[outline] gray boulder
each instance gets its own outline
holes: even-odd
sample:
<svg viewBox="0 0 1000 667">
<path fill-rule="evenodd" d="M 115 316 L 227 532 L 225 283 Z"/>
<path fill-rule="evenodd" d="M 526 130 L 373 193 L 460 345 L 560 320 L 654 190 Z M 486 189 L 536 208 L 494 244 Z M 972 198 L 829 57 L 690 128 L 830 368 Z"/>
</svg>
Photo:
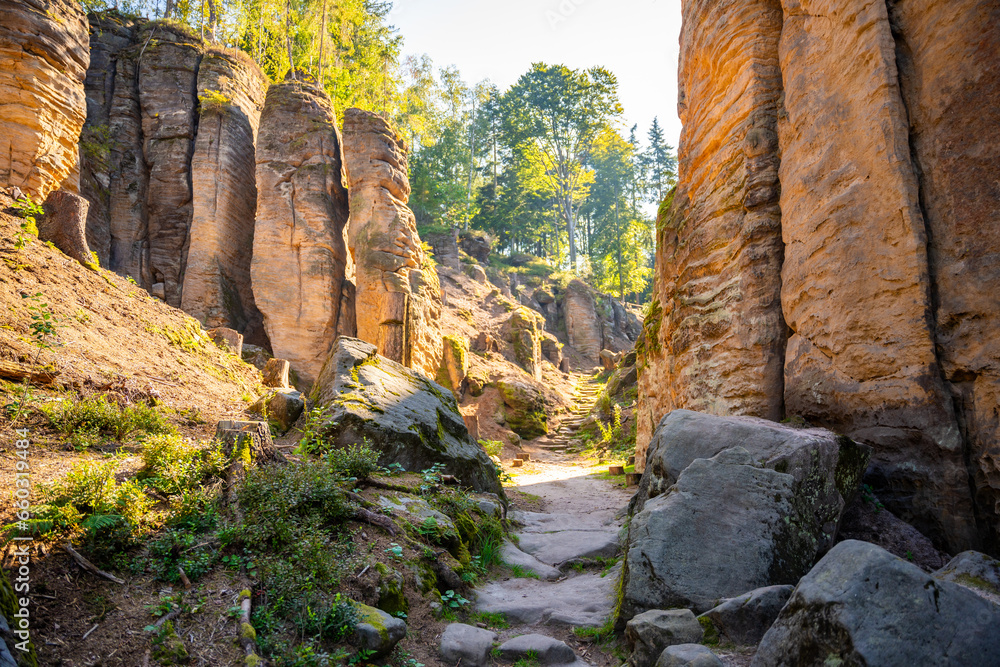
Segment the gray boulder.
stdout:
<svg viewBox="0 0 1000 667">
<path fill-rule="evenodd" d="M 728 599 L 703 614 L 701 618 L 707 618 L 721 635 L 736 644 L 743 645 L 756 645 L 775 621 L 794 589 L 790 584 L 760 588 L 737 597 Z"/>
<path fill-rule="evenodd" d="M 552 566 L 541 561 L 535 557 L 521 550 L 505 539 L 501 548 L 501 557 L 504 563 L 511 566 L 517 566 L 527 571 L 532 572 L 537 575 L 540 579 L 547 580 L 554 580 L 559 578 L 562 574 L 560 570 Z"/>
<path fill-rule="evenodd" d="M 800 582 L 772 628 L 764 635 L 751 667 L 807 667 L 813 665 L 876 665 L 883 667 L 924 665 L 973 667 L 995 665 L 1000 651 L 1000 607 L 955 583 L 936 579 L 916 566 L 872 544 L 850 540 L 836 545 Z"/>
<path fill-rule="evenodd" d="M 982 553 L 974 551 L 967 551 L 959 554 L 939 570 L 933 573 L 934 578 L 957 583 L 978 592 L 983 593 L 995 602 L 1000 602 L 1000 562 Z"/>
<path fill-rule="evenodd" d="M 496 385 L 500 392 L 504 403 L 504 417 L 511 430 L 523 438 L 532 439 L 548 434 L 548 417 L 544 397 L 540 389 L 527 378 L 510 375 L 497 381 Z"/>
<path fill-rule="evenodd" d="M 440 647 L 440 656 L 449 664 L 462 664 L 471 667 L 484 667 L 489 664 L 490 653 L 497 636 L 495 632 L 459 623 L 451 623 L 446 628 L 442 636 Z"/>
<path fill-rule="evenodd" d="M 651 610 L 635 616 L 626 624 L 625 639 L 633 650 L 627 664 L 633 667 L 652 667 L 666 647 L 681 644 L 694 644 L 702 641 L 704 632 L 701 625 L 693 613 L 687 609 L 673 609 L 669 610 Z"/>
<path fill-rule="evenodd" d="M 665 648 L 656 663 L 655 667 L 723 667 L 724 663 L 708 648 L 699 644 L 681 644 Z"/>
<path fill-rule="evenodd" d="M 379 465 L 399 464 L 409 471 L 422 471 L 438 463 L 443 464 L 445 472 L 458 478 L 463 485 L 478 491 L 503 495 L 496 468 L 484 451 L 470 436 L 453 394 L 448 390 L 417 372 L 377 354 L 375 346 L 355 338 L 341 337 L 336 342 L 313 389 L 312 399 L 328 411 L 321 431 L 335 446 L 343 447 L 367 440 L 380 454 Z"/>
<path fill-rule="evenodd" d="M 374 651 L 376 657 L 381 657 L 389 654 L 398 642 L 406 636 L 407 628 L 405 622 L 388 614 L 382 610 L 359 603 L 355 603 L 359 613 L 359 622 L 355 628 L 355 643 L 362 649 Z"/>
<path fill-rule="evenodd" d="M 292 389 L 284 389 L 267 393 L 259 398 L 249 410 L 266 418 L 269 423 L 277 428 L 279 432 L 284 433 L 288 431 L 304 411 L 305 403 L 300 392 Z"/>
<path fill-rule="evenodd" d="M 502 644 L 499 648 L 501 659 L 509 661 L 515 661 L 532 655 L 542 665 L 566 664 L 575 662 L 576 656 L 573 650 L 565 643 L 551 637 L 539 634 L 529 634 L 516 637 Z"/>
<path fill-rule="evenodd" d="M 638 613 L 657 608 L 686 607 L 702 613 L 715 606 L 720 599 L 732 597 L 763 586 L 793 583 L 809 570 L 817 550 L 817 535 L 795 501 L 795 481 L 792 475 L 756 466 L 748 450 L 738 447 L 721 452 L 710 459 L 697 459 L 681 473 L 674 489 L 647 502 L 642 511 L 633 518 L 629 531 L 624 569 L 623 597 L 618 620 L 619 626 Z"/>
</svg>

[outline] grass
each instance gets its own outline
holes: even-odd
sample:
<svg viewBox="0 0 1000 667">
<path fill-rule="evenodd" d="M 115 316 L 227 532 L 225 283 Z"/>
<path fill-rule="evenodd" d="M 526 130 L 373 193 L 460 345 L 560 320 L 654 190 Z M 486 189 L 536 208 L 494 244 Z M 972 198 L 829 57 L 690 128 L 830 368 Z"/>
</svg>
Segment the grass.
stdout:
<svg viewBox="0 0 1000 667">
<path fill-rule="evenodd" d="M 509 621 L 503 612 L 477 612 L 471 616 L 470 620 L 473 624 L 480 623 L 485 624 L 488 628 L 499 629 L 507 629 L 511 627 Z"/>
<path fill-rule="evenodd" d="M 68 436 L 81 433 L 90 438 L 102 435 L 111 436 L 120 440 L 137 433 L 146 435 L 174 433 L 174 429 L 155 407 L 139 404 L 122 406 L 102 395 L 79 400 L 42 405 L 41 410 L 54 428 Z"/>
<path fill-rule="evenodd" d="M 539 579 L 540 578 L 538 574 L 530 570 L 528 570 L 519 565 L 511 565 L 511 575 L 516 578 Z"/>
</svg>

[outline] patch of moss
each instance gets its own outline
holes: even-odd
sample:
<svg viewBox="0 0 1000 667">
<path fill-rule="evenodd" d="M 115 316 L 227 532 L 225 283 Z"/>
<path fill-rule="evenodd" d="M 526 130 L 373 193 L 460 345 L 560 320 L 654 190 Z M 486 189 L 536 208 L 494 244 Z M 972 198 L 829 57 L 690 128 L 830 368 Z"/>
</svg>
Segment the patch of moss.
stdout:
<svg viewBox="0 0 1000 667">
<path fill-rule="evenodd" d="M 373 627 L 379 634 L 383 641 L 388 641 L 389 635 L 378 609 L 363 604 L 355 601 L 355 606 L 358 612 L 358 624 L 367 624 Z"/>
<path fill-rule="evenodd" d="M 187 662 L 189 655 L 183 643 L 177 634 L 171 621 L 167 621 L 160 629 L 158 635 L 153 641 L 154 646 L 152 654 L 152 657 L 162 663 L 171 664 L 181 664 Z"/>
<path fill-rule="evenodd" d="M 705 616 L 698 616 L 697 619 L 703 629 L 704 633 L 702 643 L 707 646 L 718 646 L 720 642 L 720 636 L 718 630 L 712 620 Z"/>
<path fill-rule="evenodd" d="M 836 487 L 841 496 L 846 500 L 850 499 L 858 489 L 863 475 L 868 465 L 871 455 L 871 449 L 859 445 L 847 436 L 838 436 L 837 440 L 840 446 L 837 465 L 834 473 Z"/>
</svg>

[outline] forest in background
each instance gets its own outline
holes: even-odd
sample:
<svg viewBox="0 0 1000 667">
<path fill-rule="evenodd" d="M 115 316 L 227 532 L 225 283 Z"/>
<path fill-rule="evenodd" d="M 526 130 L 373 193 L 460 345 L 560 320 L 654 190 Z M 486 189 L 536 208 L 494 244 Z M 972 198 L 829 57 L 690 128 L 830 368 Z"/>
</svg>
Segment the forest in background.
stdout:
<svg viewBox="0 0 1000 667">
<path fill-rule="evenodd" d="M 272 81 L 282 81 L 290 67 L 320 83 L 330 96 L 339 117 L 350 106 L 374 111 L 391 120 L 410 146 L 411 205 L 421 231 L 476 230 L 491 234 L 502 253 L 535 255 L 554 270 L 570 270 L 589 278 L 599 289 L 638 303 L 647 300 L 653 272 L 654 220 L 649 211 L 664 200 L 675 182 L 675 157 L 656 118 L 647 131 L 625 125 L 615 75 L 603 68 L 579 70 L 537 62 L 505 92 L 489 81 L 467 83 L 456 66 L 437 67 L 428 55 L 403 57 L 403 37 L 387 22 L 392 2 L 368 0 L 82 0 L 87 11 L 109 10 L 179 23 L 209 41 L 242 50 L 252 57 Z"/>
</svg>

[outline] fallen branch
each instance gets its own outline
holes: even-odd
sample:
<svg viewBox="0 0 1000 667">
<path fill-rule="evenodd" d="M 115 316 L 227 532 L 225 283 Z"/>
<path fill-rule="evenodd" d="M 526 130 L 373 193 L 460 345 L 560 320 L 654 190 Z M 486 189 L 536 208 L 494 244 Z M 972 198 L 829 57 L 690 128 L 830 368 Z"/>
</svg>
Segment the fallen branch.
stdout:
<svg viewBox="0 0 1000 667">
<path fill-rule="evenodd" d="M 179 576 L 183 585 L 185 589 L 190 589 L 192 584 L 182 567 L 178 566 L 178 570 Z"/>
<path fill-rule="evenodd" d="M 153 624 L 153 627 L 158 629 L 164 624 L 177 618 L 181 615 L 181 608 L 179 607 L 162 616 Z"/>
<path fill-rule="evenodd" d="M 74 549 L 71 544 L 68 542 L 63 545 L 65 550 L 72 556 L 79 566 L 95 575 L 102 577 L 118 584 L 125 585 L 126 582 L 108 573 L 101 570 L 91 563 Z"/>
<path fill-rule="evenodd" d="M 99 627 L 99 624 L 95 624 L 92 628 L 85 633 L 80 641 L 84 640 Z"/>
<path fill-rule="evenodd" d="M 250 590 L 245 589 L 240 593 L 241 605 L 240 603 L 241 611 L 240 626 L 238 640 L 246 655 L 245 664 L 249 666 L 261 664 L 261 660 L 256 652 L 256 633 L 250 621 L 251 605 L 252 607 Z"/>
<path fill-rule="evenodd" d="M 399 534 L 399 529 L 389 517 L 383 514 L 379 514 L 360 507 L 355 512 L 355 519 L 374 526 L 382 528 L 387 531 L 390 535 L 394 537 Z"/>
<path fill-rule="evenodd" d="M 31 383 L 49 385 L 59 376 L 59 371 L 35 370 L 30 366 L 5 360 L 0 360 L 0 378 L 11 380 L 21 380 L 28 379 Z"/>
</svg>

